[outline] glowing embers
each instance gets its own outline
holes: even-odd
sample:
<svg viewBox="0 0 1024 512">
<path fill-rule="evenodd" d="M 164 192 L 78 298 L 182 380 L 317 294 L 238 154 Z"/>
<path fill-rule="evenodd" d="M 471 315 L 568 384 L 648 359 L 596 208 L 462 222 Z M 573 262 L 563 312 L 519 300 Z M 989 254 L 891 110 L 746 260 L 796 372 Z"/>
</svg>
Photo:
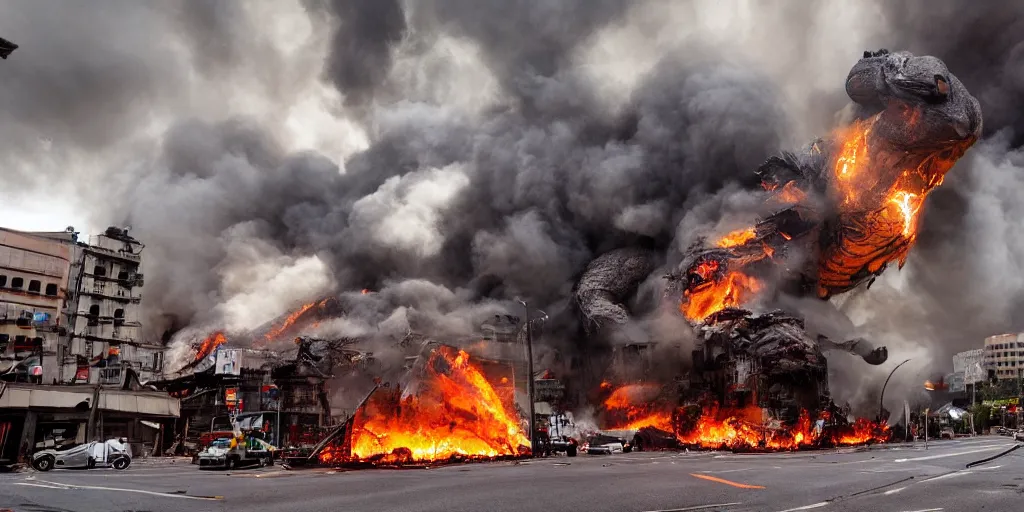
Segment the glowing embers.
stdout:
<svg viewBox="0 0 1024 512">
<path fill-rule="evenodd" d="M 202 341 L 197 350 L 194 361 L 199 361 L 211 355 L 217 347 L 225 343 L 227 340 L 225 336 L 222 332 L 216 332 L 211 334 Z"/>
<path fill-rule="evenodd" d="M 346 459 L 336 450 L 324 450 L 320 455 L 321 462 L 367 462 L 393 464 L 472 458 L 491 458 L 529 454 L 529 438 L 512 403 L 511 392 L 505 398 L 491 385 L 479 367 L 471 362 L 468 353 L 442 345 L 431 353 L 415 383 L 404 389 L 398 387 L 378 388 L 353 416 L 348 439 L 349 454 Z"/>
<path fill-rule="evenodd" d="M 608 430 L 638 430 L 646 427 L 650 427 L 669 432 L 673 432 L 672 414 L 670 408 L 663 407 L 656 399 L 661 392 L 661 385 L 640 383 L 625 385 L 615 389 L 611 393 L 603 402 L 605 422 Z M 610 385 L 606 386 L 602 383 L 602 390 L 610 389 Z"/>
</svg>

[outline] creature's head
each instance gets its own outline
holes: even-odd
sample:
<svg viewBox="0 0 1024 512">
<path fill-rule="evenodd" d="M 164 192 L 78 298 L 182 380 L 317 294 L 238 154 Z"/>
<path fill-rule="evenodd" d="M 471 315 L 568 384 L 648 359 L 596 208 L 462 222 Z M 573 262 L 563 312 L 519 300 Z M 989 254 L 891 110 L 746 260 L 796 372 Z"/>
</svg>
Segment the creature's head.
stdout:
<svg viewBox="0 0 1024 512">
<path fill-rule="evenodd" d="M 867 109 L 869 113 L 882 112 L 881 117 L 872 129 L 892 144 L 908 150 L 947 151 L 946 159 L 954 161 L 981 136 L 982 120 L 980 104 L 939 58 L 928 56 L 915 56 L 908 52 L 866 52 L 864 57 L 852 69 L 847 79 L 846 89 L 850 98 Z"/>
</svg>

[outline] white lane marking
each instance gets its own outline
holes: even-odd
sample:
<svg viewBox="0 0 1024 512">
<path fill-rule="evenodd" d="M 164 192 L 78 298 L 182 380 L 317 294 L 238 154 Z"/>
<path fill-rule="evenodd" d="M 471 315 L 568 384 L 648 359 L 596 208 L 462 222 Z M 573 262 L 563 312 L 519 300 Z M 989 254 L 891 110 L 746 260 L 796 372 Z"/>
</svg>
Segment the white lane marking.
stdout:
<svg viewBox="0 0 1024 512">
<path fill-rule="evenodd" d="M 900 487 L 891 490 L 885 491 L 883 494 L 887 496 L 892 495 L 898 493 L 903 490 L 907 488 L 905 487 Z"/>
<path fill-rule="evenodd" d="M 210 497 L 192 496 L 180 494 L 174 494 L 126 488 L 119 488 L 100 486 L 77 485 L 46 481 L 42 480 L 37 480 L 44 484 L 48 484 L 62 487 L 54 487 L 63 490 L 78 490 L 82 489 L 91 490 L 118 491 L 122 492 L 143 494 L 163 497 L 200 500 L 218 500 L 218 497 Z"/>
<path fill-rule="evenodd" d="M 737 505 L 743 504 L 740 502 L 731 502 L 729 503 L 713 504 L 696 506 L 683 508 L 667 509 L 660 510 L 646 511 L 644 512 L 681 512 L 703 510 L 716 507 L 721 507 Z"/>
<path fill-rule="evenodd" d="M 941 475 L 926 479 L 921 481 L 921 483 L 934 481 L 948 478 L 968 474 L 972 471 L 958 471 Z"/>
<path fill-rule="evenodd" d="M 229 473 L 224 472 L 204 471 L 201 474 L 198 469 L 194 471 L 170 473 L 163 473 L 155 471 L 151 472 L 135 472 L 133 471 L 121 473 L 121 472 L 114 473 L 112 469 L 111 472 L 97 472 L 93 473 L 85 472 L 76 472 L 75 477 L 93 477 L 108 478 L 113 474 L 122 475 L 126 478 L 143 478 L 156 477 L 179 476 L 195 475 L 199 474 L 208 475 L 213 475 L 217 474 L 227 476 Z"/>
<path fill-rule="evenodd" d="M 59 486 L 40 484 L 25 482 L 19 482 L 12 484 L 14 485 L 27 486 L 45 488 L 52 489 L 56 489 L 67 490 L 68 488 L 64 486 Z"/>
<path fill-rule="evenodd" d="M 995 470 L 1000 468 L 1004 466 L 1001 465 L 997 465 L 997 466 L 986 467 L 980 468 L 974 468 L 973 471 L 978 471 Z"/>
<path fill-rule="evenodd" d="M 896 459 L 894 462 L 900 463 L 910 461 L 920 461 L 959 456 L 982 452 L 1008 448 L 1013 445 L 1000 444 L 992 446 L 980 448 L 972 450 L 928 456 L 911 458 Z"/>
<path fill-rule="evenodd" d="M 830 502 L 821 502 L 810 505 L 784 510 L 780 512 L 793 512 L 798 511 L 809 510 L 819 508 L 826 506 L 830 504 Z"/>
<path fill-rule="evenodd" d="M 940 512 L 944 510 L 943 508 L 932 508 L 928 509 L 924 509 L 912 511 L 905 511 L 908 512 Z"/>
</svg>

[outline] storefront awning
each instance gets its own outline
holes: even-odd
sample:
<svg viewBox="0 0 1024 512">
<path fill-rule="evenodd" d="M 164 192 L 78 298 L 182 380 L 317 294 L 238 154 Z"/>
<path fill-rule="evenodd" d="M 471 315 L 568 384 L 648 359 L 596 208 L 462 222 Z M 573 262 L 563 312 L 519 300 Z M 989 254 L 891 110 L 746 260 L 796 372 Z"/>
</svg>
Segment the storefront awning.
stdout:
<svg viewBox="0 0 1024 512">
<path fill-rule="evenodd" d="M 23 409 L 56 410 L 63 409 L 88 410 L 94 395 L 94 389 L 90 386 L 56 386 L 10 383 L 0 398 L 0 409 Z M 180 416 L 180 401 L 161 392 L 145 391 L 130 391 L 114 389 L 100 389 L 98 408 L 102 411 L 123 413 L 129 415 L 175 418 Z"/>
</svg>

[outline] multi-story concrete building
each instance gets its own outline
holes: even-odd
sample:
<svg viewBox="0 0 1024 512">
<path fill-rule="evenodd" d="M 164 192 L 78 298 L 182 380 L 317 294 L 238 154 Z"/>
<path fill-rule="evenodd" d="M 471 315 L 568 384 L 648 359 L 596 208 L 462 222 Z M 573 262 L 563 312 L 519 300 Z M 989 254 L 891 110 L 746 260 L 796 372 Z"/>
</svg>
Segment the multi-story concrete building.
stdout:
<svg viewBox="0 0 1024 512">
<path fill-rule="evenodd" d="M 68 297 L 70 269 L 73 256 L 72 245 L 73 233 L 52 233 L 50 238 L 0 228 L 0 374 L 4 374 L 3 380 L 19 382 L 49 382 L 58 379 L 56 359 L 63 325 L 62 316 Z"/>
<path fill-rule="evenodd" d="M 984 365 L 986 372 L 993 371 L 997 379 L 1019 379 L 1024 377 L 1024 333 L 1016 333 L 991 336 L 985 339 L 983 352 L 984 356 Z"/>
<path fill-rule="evenodd" d="M 118 384 L 133 375 L 143 382 L 157 378 L 161 370 L 163 350 L 162 345 L 146 342 L 141 335 L 140 311 L 143 276 L 140 272 L 143 244 L 128 234 L 127 230 L 111 227 L 101 235 L 91 237 L 89 245 L 81 244 L 77 246 L 77 256 L 72 266 L 72 284 L 74 295 L 66 312 L 67 332 L 67 351 L 62 359 L 61 382 L 101 384 Z"/>
</svg>

